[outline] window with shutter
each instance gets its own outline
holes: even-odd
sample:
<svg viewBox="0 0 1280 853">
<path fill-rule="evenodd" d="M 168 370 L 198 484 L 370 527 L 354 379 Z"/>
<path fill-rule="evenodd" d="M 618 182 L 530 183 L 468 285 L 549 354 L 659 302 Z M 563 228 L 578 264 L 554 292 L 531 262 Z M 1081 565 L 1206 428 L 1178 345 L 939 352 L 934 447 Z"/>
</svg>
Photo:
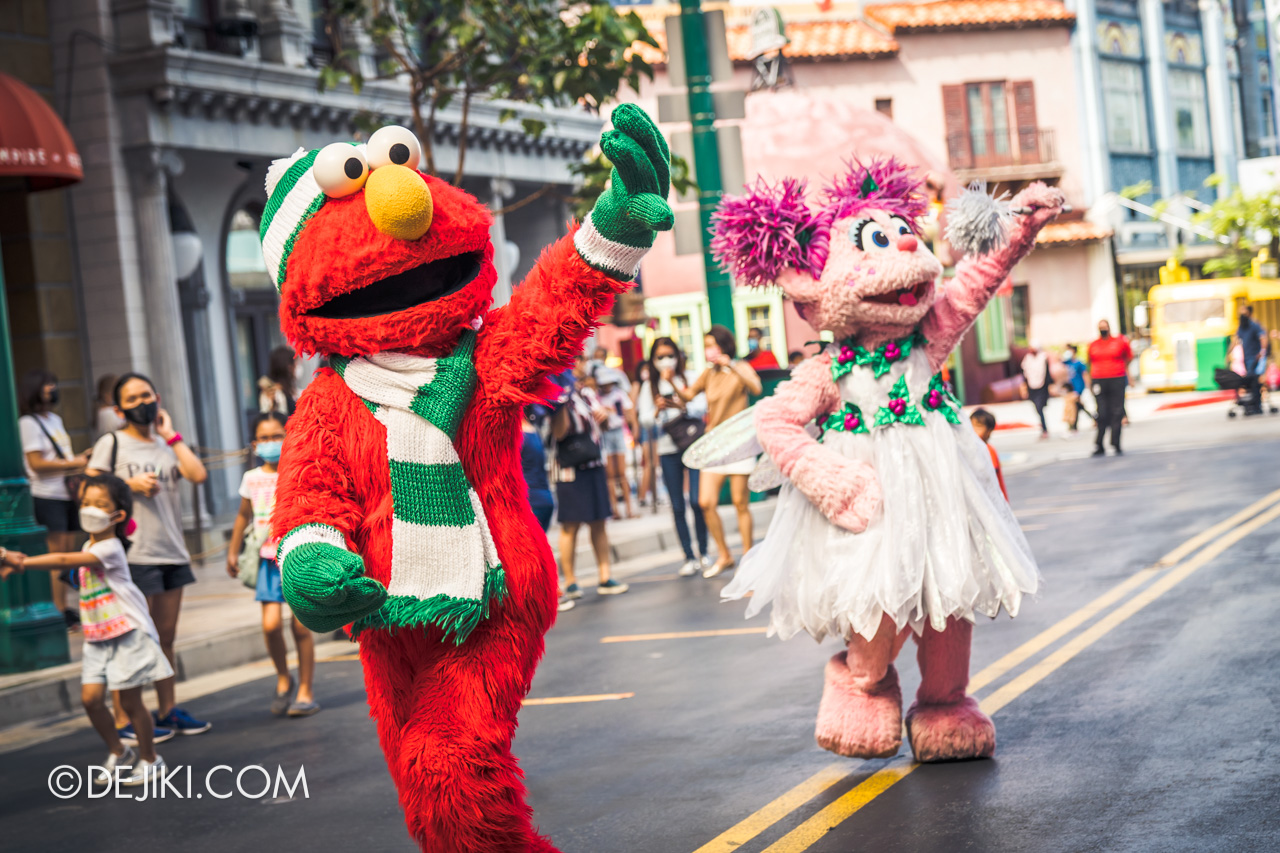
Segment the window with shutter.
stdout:
<svg viewBox="0 0 1280 853">
<path fill-rule="evenodd" d="M 1032 81 L 1014 81 L 1012 85 L 1014 100 L 1015 122 L 1017 128 L 1019 155 L 1022 163 L 1041 163 L 1041 156 L 1035 102 L 1034 86 Z"/>
<path fill-rule="evenodd" d="M 965 85 L 942 85 L 942 97 L 949 159 L 952 169 L 962 169 L 971 168 L 972 160 L 967 113 L 965 105 Z"/>
</svg>

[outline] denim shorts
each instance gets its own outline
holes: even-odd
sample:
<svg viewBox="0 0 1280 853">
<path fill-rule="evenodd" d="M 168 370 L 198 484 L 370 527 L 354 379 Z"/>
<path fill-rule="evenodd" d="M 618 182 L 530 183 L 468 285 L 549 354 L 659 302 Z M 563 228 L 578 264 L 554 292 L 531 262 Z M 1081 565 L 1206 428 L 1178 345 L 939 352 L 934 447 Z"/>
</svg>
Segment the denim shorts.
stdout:
<svg viewBox="0 0 1280 853">
<path fill-rule="evenodd" d="M 259 567 L 255 591 L 255 600 L 261 602 L 284 603 L 281 573 L 276 561 L 262 557 Z"/>
<path fill-rule="evenodd" d="M 624 429 L 620 427 L 615 429 L 607 430 L 602 431 L 601 451 L 604 456 L 617 455 L 625 455 L 627 451 L 627 446 Z"/>
<path fill-rule="evenodd" d="M 82 652 L 82 684 L 105 684 L 109 690 L 124 690 L 144 686 L 171 677 L 174 673 L 156 640 L 144 630 L 134 629 L 120 636 L 99 642 L 84 642 Z"/>
</svg>

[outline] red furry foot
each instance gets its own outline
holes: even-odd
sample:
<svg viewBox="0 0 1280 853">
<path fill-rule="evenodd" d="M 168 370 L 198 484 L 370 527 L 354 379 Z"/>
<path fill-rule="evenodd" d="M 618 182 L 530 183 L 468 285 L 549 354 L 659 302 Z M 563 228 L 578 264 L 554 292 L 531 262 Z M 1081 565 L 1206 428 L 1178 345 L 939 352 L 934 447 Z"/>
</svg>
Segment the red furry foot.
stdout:
<svg viewBox="0 0 1280 853">
<path fill-rule="evenodd" d="M 915 702 L 906 715 L 907 729 L 911 747 L 917 762 L 937 762 L 992 757 L 996 744 L 994 724 L 972 697 L 965 697 L 959 703 L 942 705 L 921 705 Z"/>
<path fill-rule="evenodd" d="M 896 755 L 901 743 L 901 693 L 895 667 L 889 666 L 886 675 L 872 691 L 864 691 L 855 686 L 846 663 L 847 651 L 831 657 L 825 669 L 825 686 L 818 713 L 815 732 L 816 742 L 823 748 L 840 755 L 855 758 L 884 758 Z"/>
</svg>

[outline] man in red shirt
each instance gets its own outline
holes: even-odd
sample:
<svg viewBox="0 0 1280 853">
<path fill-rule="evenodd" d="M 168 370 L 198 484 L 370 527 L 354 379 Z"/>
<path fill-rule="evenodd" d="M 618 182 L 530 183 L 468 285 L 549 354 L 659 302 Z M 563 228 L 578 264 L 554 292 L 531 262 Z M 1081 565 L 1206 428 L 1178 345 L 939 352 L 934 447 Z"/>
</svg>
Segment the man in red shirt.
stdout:
<svg viewBox="0 0 1280 853">
<path fill-rule="evenodd" d="M 762 348 L 763 333 L 760 329 L 754 327 L 749 330 L 748 337 L 748 349 L 749 353 L 746 360 L 753 369 L 758 371 L 764 369 L 775 369 L 780 366 L 772 350 Z"/>
<path fill-rule="evenodd" d="M 1122 455 L 1120 440 L 1122 420 L 1124 416 L 1124 400 L 1128 379 L 1127 371 L 1132 354 L 1129 344 L 1123 336 L 1111 337 L 1109 322 L 1104 319 L 1098 323 L 1099 338 L 1088 346 L 1089 375 L 1098 409 L 1096 446 L 1093 456 L 1105 456 L 1104 441 L 1107 429 L 1111 429 L 1111 442 L 1116 455 Z"/>
</svg>

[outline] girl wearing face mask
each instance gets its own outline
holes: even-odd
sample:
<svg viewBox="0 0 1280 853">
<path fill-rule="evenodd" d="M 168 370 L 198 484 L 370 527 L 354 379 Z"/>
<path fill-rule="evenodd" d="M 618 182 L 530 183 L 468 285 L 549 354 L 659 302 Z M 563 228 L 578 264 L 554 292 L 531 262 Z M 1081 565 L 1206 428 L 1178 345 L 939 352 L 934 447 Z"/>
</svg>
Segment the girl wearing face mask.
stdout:
<svg viewBox="0 0 1280 853">
<path fill-rule="evenodd" d="M 173 670 L 159 647 L 156 630 L 141 590 L 133 583 L 126 555 L 131 541 L 126 537 L 133 501 L 129 487 L 115 475 L 103 474 L 85 479 L 78 507 L 79 525 L 90 537 L 82 550 L 33 556 L 0 549 L 0 577 L 29 569 L 61 570 L 69 567 L 79 572 L 80 616 L 85 640 L 82 651 L 82 703 L 88 717 L 110 752 L 90 778 L 97 787 L 112 781 L 118 764 L 121 784 L 132 787 L 147 784 L 164 771 L 166 764 L 156 753 L 154 743 L 173 737 L 159 735 L 141 697 L 144 686 L 173 676 Z M 114 707 L 131 721 L 132 743 L 123 739 L 105 703 L 107 689 L 113 691 Z"/>
<path fill-rule="evenodd" d="M 262 461 L 263 465 L 245 473 L 239 491 L 242 501 L 232 529 L 227 558 L 227 573 L 233 577 L 239 574 L 239 559 L 246 542 L 245 532 L 252 526 L 253 535 L 247 539 L 251 545 L 257 547 L 259 561 L 255 600 L 262 602 L 262 627 L 268 650 L 277 672 L 277 683 L 270 709 L 276 716 L 309 716 L 321 709 L 313 696 L 315 649 L 312 633 L 296 618 L 291 619 L 291 628 L 298 654 L 299 670 L 296 685 L 289 670 L 282 618 L 283 596 L 281 574 L 275 559 L 278 542 L 271 534 L 270 522 L 275 503 L 279 461 L 285 434 L 285 415 L 273 411 L 258 416 L 254 426 L 254 452 Z"/>
<path fill-rule="evenodd" d="M 160 645 L 170 665 L 174 667 L 174 642 L 184 587 L 195 582 L 183 533 L 180 486 L 183 479 L 199 485 L 207 479 L 205 467 L 174 426 L 149 378 L 139 373 L 126 373 L 118 379 L 111 395 L 118 413 L 125 421 L 125 428 L 103 435 L 94 446 L 86 473 L 112 473 L 125 481 L 133 493 L 135 530 L 128 560 L 133 581 L 147 598 L 149 610 L 157 629 Z M 175 680 L 171 677 L 156 682 L 159 727 L 184 734 L 199 734 L 212 726 L 191 716 L 175 704 Z M 126 742 L 131 742 L 136 733 L 117 705 L 117 721 Z"/>
<path fill-rule="evenodd" d="M 26 471 L 33 499 L 35 519 L 47 530 L 47 547 L 50 552 L 64 552 L 76 549 L 78 534 L 78 504 L 69 490 L 67 476 L 83 473 L 89 453 L 75 454 L 62 420 L 53 409 L 59 402 L 58 378 L 48 370 L 34 369 L 23 375 L 19 396 L 21 415 L 18 422 Z M 77 609 L 66 607 L 67 586 L 54 576 L 52 580 L 54 602 L 70 627 L 78 621 Z"/>
<path fill-rule="evenodd" d="M 736 344 L 732 333 L 724 326 L 714 325 L 705 337 L 705 353 L 708 366 L 690 387 L 676 389 L 678 395 L 688 403 L 705 391 L 707 410 L 707 431 L 749 407 L 749 395 L 762 393 L 762 384 L 754 369 L 746 362 L 736 360 Z M 749 507 L 748 479 L 755 466 L 755 459 L 748 459 L 741 462 L 702 470 L 699 491 L 700 503 L 708 527 L 717 544 L 718 558 L 715 564 L 704 570 L 703 577 L 711 578 L 732 567 L 735 561 L 729 549 L 723 527 L 716 508 L 723 483 L 728 478 L 733 503 L 737 512 L 744 553 L 753 543 L 753 525 Z"/>
<path fill-rule="evenodd" d="M 656 453 L 664 484 L 669 496 L 677 534 L 686 560 L 677 572 L 681 577 L 689 577 L 712 566 L 708 558 L 708 531 L 702 510 L 699 505 L 699 471 L 684 466 L 681 452 L 663 427 L 685 415 L 701 419 L 706 413 L 706 397 L 700 396 L 687 403 L 677 392 L 677 388 L 689 388 L 695 379 L 686 369 L 684 354 L 672 338 L 660 337 L 655 340 L 650 350 L 649 377 L 640 388 L 637 397 L 637 412 L 642 424 L 647 421 L 653 425 Z M 695 553 L 686 515 L 686 493 L 693 512 L 697 549 Z"/>
</svg>

